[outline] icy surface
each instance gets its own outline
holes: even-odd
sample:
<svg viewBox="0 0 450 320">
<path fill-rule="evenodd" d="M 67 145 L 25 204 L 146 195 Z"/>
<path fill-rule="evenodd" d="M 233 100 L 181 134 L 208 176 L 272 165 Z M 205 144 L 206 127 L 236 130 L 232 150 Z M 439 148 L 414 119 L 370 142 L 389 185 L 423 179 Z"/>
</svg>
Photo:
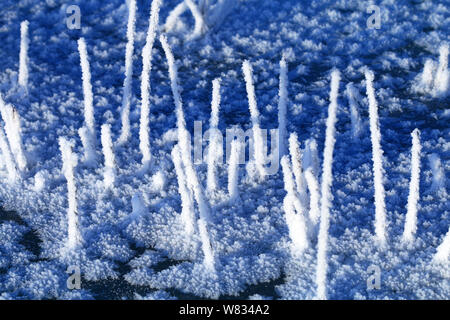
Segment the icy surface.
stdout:
<svg viewBox="0 0 450 320">
<path fill-rule="evenodd" d="M 152 1 L 137 0 L 132 68 L 125 63 L 129 14 L 126 0 L 69 1 L 81 8 L 81 29 L 68 29 L 65 23 L 67 0 L 3 0 L 0 15 L 0 96 L 17 111 L 12 122 L 1 115 L 0 191 L 0 299 L 166 299 L 183 298 L 316 299 L 316 285 L 318 226 L 308 226 L 309 246 L 299 255 L 294 255 L 282 201 L 286 197 L 282 170 L 261 180 L 253 179 L 251 166 L 240 165 L 233 173 L 233 202 L 228 191 L 228 162 L 216 166 L 217 187 L 207 190 L 207 162 L 194 165 L 211 217 L 206 226 L 215 262 L 215 273 L 206 268 L 197 219 L 190 236 L 186 231 L 177 173 L 171 155 L 177 139 L 177 121 L 166 55 L 158 38 L 164 32 L 174 55 L 187 130 L 193 135 L 194 121 L 202 121 L 204 132 L 210 127 L 212 80 L 220 78 L 219 131 L 238 125 L 245 131 L 257 122 L 262 129 L 278 128 L 278 106 L 286 107 L 286 140 L 293 131 L 298 135 L 306 180 L 308 211 L 317 215 L 328 108 L 330 101 L 330 76 L 333 69 L 341 70 L 341 82 L 337 96 L 335 139 L 330 190 L 325 282 L 328 299 L 450 299 L 450 201 L 447 178 L 450 171 L 448 53 L 450 10 L 447 1 L 376 1 L 381 10 L 380 29 L 368 29 L 365 1 L 326 1 L 270 0 L 213 1 L 211 10 L 199 8 L 195 18 L 187 6 L 172 22 L 166 19 L 181 0 L 162 0 L 158 30 L 153 46 L 150 73 L 149 107 L 141 99 L 142 51 L 146 43 Z M 385 191 L 386 245 L 381 248 L 375 238 L 375 212 L 372 152 L 365 70 L 373 71 L 373 87 L 378 108 L 382 169 L 382 181 Z M 73 171 L 81 245 L 62 255 L 62 249 L 68 241 L 68 192 L 58 140 L 61 136 L 74 143 L 72 151 L 80 160 Z M 415 238 L 409 244 L 402 243 L 411 177 L 411 132 L 420 130 L 420 165 Z M 130 135 L 127 143 L 115 144 L 122 131 L 121 115 L 125 75 L 130 76 L 130 87 L 125 86 L 126 103 L 130 102 Z M 82 161 L 85 150 L 78 131 L 85 126 L 87 138 L 93 125 L 93 136 L 90 140 L 93 149 L 90 164 Z M 67 288 L 68 266 L 79 266 L 81 274 L 81 290 Z M 381 272 L 381 288 L 369 290 L 370 266 L 377 266 Z M 279 94 L 280 60 L 287 64 L 287 93 Z M 148 124 L 149 148 L 140 146 L 140 123 Z M 21 22 L 28 21 L 27 54 L 21 45 Z M 251 101 L 251 119 L 245 81 L 254 85 Z M 254 73 L 243 75 L 242 64 L 247 59 Z M 140 121 L 142 104 L 150 112 L 148 121 Z M 101 127 L 106 123 L 110 129 L 101 140 Z M 83 71 L 78 50 L 78 39 L 86 41 L 81 44 Z M 319 162 L 315 158 L 314 143 L 307 139 L 316 139 Z M 193 215 L 198 219 L 199 211 L 196 203 Z M 25 157 L 15 155 L 21 146 Z M 90 83 L 85 79 L 88 66 Z M 433 259 L 439 247 L 439 259 Z"/>
</svg>

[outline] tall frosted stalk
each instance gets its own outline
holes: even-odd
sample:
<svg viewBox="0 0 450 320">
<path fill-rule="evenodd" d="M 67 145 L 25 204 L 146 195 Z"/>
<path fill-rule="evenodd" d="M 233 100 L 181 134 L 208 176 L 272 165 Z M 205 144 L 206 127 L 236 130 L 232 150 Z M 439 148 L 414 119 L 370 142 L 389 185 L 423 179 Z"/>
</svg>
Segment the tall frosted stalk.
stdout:
<svg viewBox="0 0 450 320">
<path fill-rule="evenodd" d="M 113 150 L 113 145 L 111 135 L 111 129 L 109 124 L 103 124 L 101 128 L 101 140 L 104 157 L 104 183 L 106 188 L 111 188 L 114 186 L 115 176 L 115 166 L 116 168 L 115 156 Z"/>
<path fill-rule="evenodd" d="M 132 89 L 133 63 L 134 39 L 135 28 L 136 12 L 136 0 L 129 0 L 129 4 L 128 7 L 129 11 L 127 29 L 127 41 L 125 59 L 125 77 L 123 87 L 122 107 L 121 114 L 122 129 L 121 134 L 117 143 L 121 144 L 125 143 L 129 139 L 130 133 L 130 122 L 129 118 L 131 101 Z"/>
<path fill-rule="evenodd" d="M 21 128 L 20 121 L 20 117 L 17 111 L 14 107 L 9 104 L 5 103 L 0 94 L 0 112 L 5 124 L 4 130 L 5 130 L 11 152 L 20 171 L 24 171 L 27 166 L 27 158 L 26 158 L 22 141 Z"/>
<path fill-rule="evenodd" d="M 153 0 L 151 6 L 151 11 L 150 15 L 146 41 L 142 54 L 142 58 L 143 68 L 141 76 L 141 109 L 140 118 L 139 139 L 140 137 L 139 145 L 142 155 L 142 163 L 145 168 L 149 165 L 151 158 L 150 140 L 149 136 L 150 100 L 150 73 L 152 66 L 152 51 L 159 22 L 159 13 L 161 2 L 161 0 Z"/>
<path fill-rule="evenodd" d="M 287 86 L 288 88 L 288 72 L 286 60 L 284 54 L 280 63 L 280 69 L 279 92 L 278 112 L 279 138 L 279 158 L 286 154 L 286 120 L 287 107 L 288 93 Z"/>
<path fill-rule="evenodd" d="M 60 136 L 59 141 L 59 145 L 62 157 L 63 165 L 62 170 L 67 182 L 68 198 L 68 233 L 67 244 L 66 248 L 70 250 L 74 249 L 82 244 L 82 238 L 80 232 L 79 221 L 76 198 L 76 188 L 74 174 L 74 169 L 77 164 L 77 157 L 72 151 L 72 143 Z"/>
<path fill-rule="evenodd" d="M 218 156 L 220 152 L 219 148 L 223 147 L 218 145 L 220 143 L 218 135 L 219 112 L 220 104 L 221 97 L 220 96 L 220 79 L 214 79 L 213 82 L 213 90 L 211 107 L 210 130 L 210 135 L 208 152 L 207 159 L 207 189 L 210 191 L 214 191 L 217 187 L 217 162 Z"/>
<path fill-rule="evenodd" d="M 204 193 L 193 165 L 191 153 L 191 143 L 189 133 L 186 128 L 181 96 L 179 91 L 178 84 L 177 68 L 175 62 L 173 54 L 165 36 L 161 34 L 160 39 L 161 43 L 166 56 L 169 68 L 169 75 L 171 82 L 171 87 L 174 99 L 177 122 L 178 140 L 178 145 L 180 146 L 182 159 L 186 172 L 186 180 L 188 183 L 189 187 L 193 193 L 199 209 L 199 215 L 198 224 L 204 257 L 204 264 L 211 272 L 215 273 L 215 260 L 207 229 L 207 224 L 211 219 L 208 205 L 204 197 Z"/>
<path fill-rule="evenodd" d="M 20 27 L 21 39 L 20 48 L 19 67 L 18 84 L 24 88 L 27 88 L 29 75 L 28 61 L 28 57 L 29 41 L 28 32 L 29 22 L 25 20 L 21 23 Z"/>
<path fill-rule="evenodd" d="M 420 176 L 420 154 L 421 150 L 420 137 L 420 131 L 416 128 L 411 134 L 412 138 L 411 161 L 411 178 L 409 188 L 409 193 L 407 207 L 407 212 L 404 229 L 403 236 L 402 238 L 403 242 L 412 242 L 414 238 L 417 228 L 417 204 L 420 196 L 419 192 Z"/>
<path fill-rule="evenodd" d="M 320 223 L 318 243 L 317 270 L 316 276 L 317 290 L 317 299 L 327 299 L 326 282 L 328 265 L 327 260 L 328 238 L 328 234 L 330 214 L 330 209 L 332 205 L 332 200 L 331 189 L 333 178 L 332 171 L 334 144 L 335 146 L 335 124 L 337 120 L 336 114 L 337 112 L 337 100 L 339 88 L 340 77 L 340 73 L 338 70 L 334 70 L 331 75 L 331 80 L 330 103 L 328 110 L 328 116 L 326 126 L 326 132 L 324 153 L 322 177 L 321 188 L 321 200 Z"/>
<path fill-rule="evenodd" d="M 373 85 L 374 76 L 373 72 L 366 70 L 365 74 L 366 80 L 366 89 L 369 102 L 369 118 L 371 135 L 372 147 L 373 173 L 374 177 L 375 199 L 375 232 L 377 240 L 383 245 L 386 243 L 387 237 L 387 227 L 385 201 L 385 191 L 383 183 L 383 174 L 384 174 L 382 161 L 383 153 L 381 146 L 381 136 L 378 117 L 378 108 L 375 96 L 375 91 Z"/>
<path fill-rule="evenodd" d="M 245 60 L 242 67 L 246 84 L 246 88 L 247 92 L 249 107 L 251 118 L 253 135 L 254 147 L 254 158 L 257 170 L 259 174 L 260 179 L 264 179 L 266 172 L 264 166 L 265 161 L 264 146 L 264 142 L 260 128 L 259 113 L 256 100 L 255 90 L 252 77 L 253 77 L 253 71 L 249 61 Z"/>
<path fill-rule="evenodd" d="M 17 179 L 19 175 L 18 174 L 11 150 L 10 149 L 4 132 L 3 128 L 0 123 L 0 147 L 2 154 L 3 161 L 5 162 L 6 167 L 8 174 L 8 179 L 9 183 L 14 183 Z"/>
<path fill-rule="evenodd" d="M 87 53 L 86 44 L 84 38 L 80 38 L 78 41 L 78 48 L 80 56 L 80 62 L 82 70 L 82 76 L 84 100 L 84 127 L 79 130 L 80 137 L 84 146 L 85 154 L 84 162 L 90 165 L 94 165 L 96 161 L 95 146 L 95 126 L 93 102 L 93 95 L 92 91 L 90 67 Z"/>
</svg>

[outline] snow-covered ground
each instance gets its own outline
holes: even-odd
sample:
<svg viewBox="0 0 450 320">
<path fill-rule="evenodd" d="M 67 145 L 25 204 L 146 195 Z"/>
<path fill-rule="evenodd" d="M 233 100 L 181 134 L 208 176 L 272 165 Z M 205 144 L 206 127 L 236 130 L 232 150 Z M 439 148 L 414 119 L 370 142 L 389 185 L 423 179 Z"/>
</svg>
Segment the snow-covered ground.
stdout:
<svg viewBox="0 0 450 320">
<path fill-rule="evenodd" d="M 450 27 L 450 8 L 447 1 L 376 1 L 380 12 L 379 28 L 371 28 L 370 1 L 225 0 L 199 1 L 163 0 L 152 32 L 148 34 L 151 0 L 138 0 L 133 34 L 132 0 L 91 1 L 27 0 L 2 0 L 0 14 L 0 154 L 0 299 L 72 299 L 87 298 L 136 299 L 208 298 L 277 299 L 450 299 L 450 200 L 447 180 L 450 170 L 450 132 L 448 50 Z M 238 127 L 257 135 L 255 128 L 276 129 L 280 120 L 286 124 L 284 164 L 273 174 L 258 178 L 259 160 L 236 167 L 236 162 L 216 163 L 206 154 L 203 164 L 192 164 L 187 155 L 185 128 L 194 135 L 194 121 L 202 121 L 203 132 L 215 124 L 225 136 L 226 129 Z M 66 22 L 68 5 L 80 7 L 80 29 L 69 29 Z M 81 275 L 81 289 L 69 289 L 66 281 L 78 267 Z M 220 98 L 211 99 L 215 78 L 220 78 Z M 210 121 L 212 99 L 218 113 L 218 122 Z M 143 65 L 148 69 L 149 85 L 141 84 Z M 124 114 L 130 125 L 129 138 L 123 137 Z M 149 88 L 149 105 L 142 101 L 141 88 Z M 300 148 L 288 139 L 295 132 Z M 150 109 L 149 121 L 140 112 Z M 146 127 L 149 134 L 149 149 L 145 143 Z M 210 177 L 216 171 L 217 188 Z M 285 118 L 277 113 L 286 106 Z M 176 64 L 169 65 L 171 51 Z M 178 18 L 172 10 L 184 11 Z"/>
</svg>

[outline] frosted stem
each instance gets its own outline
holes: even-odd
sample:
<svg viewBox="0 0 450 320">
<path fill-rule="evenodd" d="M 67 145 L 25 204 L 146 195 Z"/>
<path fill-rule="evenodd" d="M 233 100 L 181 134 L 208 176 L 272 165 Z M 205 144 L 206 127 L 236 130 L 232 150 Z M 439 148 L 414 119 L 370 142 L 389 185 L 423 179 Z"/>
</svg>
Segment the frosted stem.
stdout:
<svg viewBox="0 0 450 320">
<path fill-rule="evenodd" d="M 203 35 L 207 30 L 208 29 L 203 16 L 198 7 L 192 0 L 185 0 L 186 5 L 187 5 L 191 12 L 194 18 L 195 22 L 194 30 L 192 34 L 189 39 L 192 40 L 197 38 Z"/>
<path fill-rule="evenodd" d="M 312 171 L 312 168 L 308 167 L 305 172 L 305 177 L 309 191 L 310 195 L 309 201 L 310 205 L 309 217 L 313 224 L 317 224 L 319 222 L 320 214 L 320 206 L 319 201 L 320 197 L 319 184 L 316 177 Z"/>
<path fill-rule="evenodd" d="M 305 178 L 303 172 L 302 157 L 298 140 L 298 137 L 296 133 L 291 133 L 289 139 L 289 150 L 291 158 L 292 166 L 295 179 L 296 190 L 304 206 L 307 206 L 308 200 L 306 189 L 306 183 Z"/>
<path fill-rule="evenodd" d="M 242 147 L 241 143 L 236 139 L 231 142 L 231 153 L 228 166 L 228 191 L 230 200 L 235 200 L 238 196 L 239 164 L 239 158 Z"/>
<path fill-rule="evenodd" d="M 165 36 L 161 34 L 160 41 L 166 56 L 169 68 L 169 75 L 171 82 L 171 87 L 175 105 L 177 121 L 178 141 L 181 151 L 182 161 L 186 171 L 186 180 L 194 196 L 199 208 L 199 214 L 200 216 L 198 221 L 205 261 L 204 262 L 206 267 L 213 271 L 215 262 L 210 259 L 213 257 L 212 249 L 207 231 L 207 223 L 211 220 L 210 215 L 209 208 L 204 197 L 204 193 L 193 165 L 191 157 L 191 143 L 189 134 L 186 128 L 182 102 L 178 87 L 178 82 L 177 69 L 173 55 L 170 47 Z"/>
<path fill-rule="evenodd" d="M 369 118 L 371 135 L 372 147 L 373 173 L 374 177 L 375 199 L 375 232 L 377 240 L 383 245 L 386 243 L 387 233 L 387 227 L 385 203 L 385 191 L 383 183 L 383 167 L 382 162 L 383 152 L 381 148 L 381 137 L 378 116 L 378 110 L 373 83 L 374 76 L 372 72 L 367 69 L 365 73 L 366 81 L 366 89 L 369 102 Z"/>
<path fill-rule="evenodd" d="M 5 130 L 7 138 L 9 142 L 10 149 L 20 171 L 24 171 L 27 166 L 27 160 L 24 151 L 21 135 L 20 117 L 16 109 L 12 106 L 4 102 L 0 95 L 0 112 L 5 124 L 4 130 Z"/>
<path fill-rule="evenodd" d="M 181 150 L 177 144 L 173 149 L 171 154 L 177 176 L 178 184 L 178 189 L 181 197 L 182 207 L 181 215 L 181 219 L 185 227 L 186 235 L 192 235 L 194 231 L 195 219 L 194 204 L 191 192 L 188 188 L 181 157 Z"/>
<path fill-rule="evenodd" d="M 78 41 L 78 48 L 80 56 L 80 62 L 82 70 L 83 91 L 84 97 L 84 118 L 85 124 L 92 138 L 95 138 L 94 131 L 95 133 L 94 109 L 93 108 L 93 97 L 91 81 L 90 65 L 89 64 L 87 52 L 86 45 L 84 38 L 80 38 Z"/>
<path fill-rule="evenodd" d="M 256 163 L 256 167 L 259 174 L 260 179 L 264 178 L 266 173 L 264 166 L 265 161 L 264 160 L 265 157 L 264 152 L 264 142 L 261 131 L 260 127 L 259 118 L 259 113 L 256 100 L 255 91 L 252 78 L 253 74 L 252 68 L 249 61 L 245 60 L 242 67 L 246 84 L 246 89 L 248 97 L 249 107 L 251 117 L 252 125 L 253 136 L 254 146 L 254 159 Z"/>
<path fill-rule="evenodd" d="M 286 60 L 284 54 L 280 63 L 280 69 L 279 92 L 278 112 L 279 146 L 279 157 L 281 158 L 286 152 L 286 115 L 287 111 L 288 89 L 287 91 L 288 83 L 288 72 Z"/>
<path fill-rule="evenodd" d="M 80 56 L 80 62 L 82 70 L 82 76 L 84 100 L 84 127 L 78 130 L 85 152 L 84 162 L 90 166 L 94 166 L 96 161 L 95 146 L 96 142 L 95 133 L 95 126 L 93 102 L 93 95 L 92 91 L 90 67 L 87 53 L 86 44 L 84 38 L 80 38 L 78 41 L 78 48 Z"/>
<path fill-rule="evenodd" d="M 17 179 L 18 178 L 18 174 L 15 163 L 14 162 L 13 156 L 9 147 L 3 128 L 0 123 L 0 148 L 2 153 L 2 157 L 5 163 L 8 174 L 8 180 L 10 183 L 14 183 Z"/>
<path fill-rule="evenodd" d="M 27 88 L 29 75 L 28 62 L 28 55 L 29 41 L 28 32 L 29 22 L 25 20 L 21 23 L 20 27 L 21 39 L 20 48 L 19 67 L 18 84 L 24 88 Z"/>
<path fill-rule="evenodd" d="M 95 148 L 92 142 L 91 136 L 87 127 L 83 126 L 78 131 L 83 147 L 84 151 L 84 159 L 83 157 L 84 162 L 87 166 L 94 167 L 96 163 L 96 155 Z"/>
<path fill-rule="evenodd" d="M 356 138 L 358 137 L 361 131 L 361 122 L 358 110 L 357 96 L 357 92 L 352 83 L 348 83 L 346 87 L 346 95 L 347 95 L 350 108 L 352 135 L 355 139 Z"/>
<path fill-rule="evenodd" d="M 289 161 L 289 157 L 286 155 L 282 157 L 281 162 L 283 174 L 284 184 L 284 188 L 287 194 L 292 196 L 296 196 L 297 194 L 296 190 L 295 189 L 295 184 L 292 173 L 291 166 Z"/>
<path fill-rule="evenodd" d="M 136 14 L 136 0 L 129 0 L 129 5 L 128 7 L 129 11 L 127 29 L 127 41 L 125 59 L 125 77 L 123 87 L 122 107 L 121 114 L 122 129 L 121 134 L 117 143 L 121 144 L 125 143 L 129 139 L 130 133 L 130 121 L 129 119 L 132 89 L 133 63 L 134 39 L 135 26 Z"/>
<path fill-rule="evenodd" d="M 72 143 L 60 136 L 59 141 L 59 145 L 62 157 L 63 164 L 62 169 L 64 175 L 67 181 L 68 199 L 68 230 L 67 249 L 71 250 L 81 245 L 82 240 L 79 227 L 79 219 L 77 210 L 76 193 L 76 188 L 74 174 L 74 169 L 77 164 L 77 156 L 72 153 Z"/>
<path fill-rule="evenodd" d="M 169 14 L 164 25 L 164 28 L 166 32 L 171 32 L 175 26 L 180 15 L 184 13 L 188 8 L 185 1 L 183 1 L 177 5 Z"/>
<path fill-rule="evenodd" d="M 202 245 L 202 249 L 204 254 L 204 264 L 205 266 L 210 272 L 215 273 L 215 259 L 214 255 L 210 241 L 208 232 L 207 227 L 207 223 L 204 219 L 200 217 L 198 220 L 198 227 L 200 235 Z"/>
<path fill-rule="evenodd" d="M 159 13 L 161 2 L 161 0 L 153 0 L 151 6 L 151 11 L 149 21 L 149 25 L 147 34 L 146 43 L 142 52 L 142 58 L 143 68 L 141 76 L 141 104 L 140 123 L 139 136 L 140 140 L 139 145 L 142 155 L 142 165 L 147 167 L 151 159 L 150 141 L 149 137 L 150 97 L 150 73 L 152 66 L 152 50 L 156 36 L 156 32 L 159 24 Z"/>
<path fill-rule="evenodd" d="M 420 174 L 420 154 L 421 150 L 420 137 L 420 131 L 416 128 L 411 134 L 412 138 L 411 161 L 411 178 L 409 188 L 409 193 L 407 207 L 407 212 L 404 229 L 402 240 L 404 242 L 412 242 L 414 238 L 417 228 L 417 204 L 420 196 L 419 192 Z"/>
<path fill-rule="evenodd" d="M 284 198 L 283 205 L 283 209 L 285 213 L 285 217 L 286 223 L 288 227 L 289 232 L 289 236 L 292 242 L 293 248 L 293 252 L 294 256 L 298 256 L 308 247 L 308 243 L 305 220 L 303 215 L 295 212 L 295 201 L 299 200 L 290 195 L 289 195 Z"/>
<path fill-rule="evenodd" d="M 293 178 L 288 156 L 285 155 L 281 160 L 285 189 L 287 193 L 283 203 L 283 207 L 286 221 L 289 231 L 290 238 L 293 244 L 293 248 L 294 254 L 301 254 L 308 246 L 307 233 L 305 219 L 305 209 L 297 197 L 297 194 L 295 188 L 295 183 Z"/>
<path fill-rule="evenodd" d="M 433 60 L 429 59 L 428 58 L 425 62 L 423 71 L 421 77 L 421 81 L 422 85 L 426 87 L 427 89 L 431 88 L 431 87 L 433 83 L 433 75 L 435 67 L 434 64 Z"/>
<path fill-rule="evenodd" d="M 306 168 L 310 167 L 317 181 L 320 173 L 320 168 L 317 143 L 315 139 L 311 138 L 313 139 L 308 139 L 305 144 L 305 151 L 303 159 L 304 159 L 304 164 L 305 168 Z"/>
<path fill-rule="evenodd" d="M 328 116 L 326 126 L 326 131 L 321 187 L 321 200 L 320 223 L 318 243 L 317 270 L 316 278 L 317 288 L 317 299 L 327 299 L 326 281 L 328 265 L 327 260 L 328 238 L 328 234 L 330 214 L 330 210 L 332 203 L 331 187 L 333 179 L 332 172 L 333 154 L 335 142 L 335 124 L 337 120 L 336 114 L 337 112 L 337 100 L 339 88 L 340 77 L 340 73 L 338 70 L 334 70 L 331 75 L 331 80 L 330 103 L 328 111 Z"/>
<path fill-rule="evenodd" d="M 111 130 L 109 124 L 103 124 L 101 128 L 101 140 L 104 157 L 104 183 L 106 188 L 111 188 L 114 186 L 115 176 L 115 166 L 116 168 L 115 156 L 113 150 L 113 145 L 111 135 Z"/>
<path fill-rule="evenodd" d="M 217 136 L 219 117 L 220 99 L 221 101 L 220 92 L 220 79 L 214 79 L 213 82 L 213 90 L 211 108 L 210 129 L 211 137 L 210 135 L 208 156 L 207 179 L 207 188 L 210 192 L 217 188 L 217 178 L 216 174 L 217 168 L 217 162 L 219 143 Z"/>
</svg>

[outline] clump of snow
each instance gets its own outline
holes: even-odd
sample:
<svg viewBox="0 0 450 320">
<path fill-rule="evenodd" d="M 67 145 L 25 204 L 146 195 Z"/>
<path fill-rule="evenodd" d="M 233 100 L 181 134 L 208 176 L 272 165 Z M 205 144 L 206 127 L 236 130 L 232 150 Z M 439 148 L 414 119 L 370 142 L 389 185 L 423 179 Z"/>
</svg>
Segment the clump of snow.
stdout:
<svg viewBox="0 0 450 320">
<path fill-rule="evenodd" d="M 422 73 L 418 77 L 415 84 L 413 86 L 413 90 L 417 92 L 423 93 L 427 93 L 434 97 L 442 98 L 447 96 L 450 92 L 450 75 L 448 65 L 449 46 L 446 42 L 440 46 L 439 51 L 439 64 L 435 63 L 432 59 L 426 59 Z"/>
<path fill-rule="evenodd" d="M 431 190 L 434 191 L 442 190 L 445 191 L 445 175 L 440 158 L 437 154 L 434 153 L 429 156 L 429 161 L 432 172 L 432 183 Z"/>
<path fill-rule="evenodd" d="M 144 296 L 138 295 L 140 294 L 135 294 L 135 299 L 138 300 L 177 300 L 177 298 L 171 295 L 165 291 L 161 290 L 158 290 Z"/>
<path fill-rule="evenodd" d="M 345 92 L 348 98 L 350 109 L 351 118 L 352 132 L 354 138 L 358 138 L 360 135 L 362 129 L 361 126 L 361 122 L 358 110 L 358 102 L 361 98 L 352 83 L 348 83 L 346 87 L 346 91 Z"/>
<path fill-rule="evenodd" d="M 161 171 L 158 171 L 152 176 L 151 181 L 152 190 L 156 192 L 163 192 L 167 182 L 165 174 Z"/>
<path fill-rule="evenodd" d="M 181 15 L 186 11 L 189 10 L 194 18 L 195 24 L 193 30 L 188 33 L 185 36 L 188 41 L 196 40 L 206 34 L 210 30 L 218 28 L 225 18 L 234 8 L 238 2 L 237 0 L 200 0 L 196 1 L 192 0 L 185 0 L 180 3 L 169 13 L 164 26 L 165 32 L 180 31 L 185 31 L 182 33 L 186 33 L 186 29 L 188 29 L 180 19 Z"/>
<path fill-rule="evenodd" d="M 34 177 L 34 187 L 33 187 L 36 192 L 38 192 L 42 191 L 45 187 L 45 174 L 41 171 L 40 171 L 36 173 Z"/>
</svg>

